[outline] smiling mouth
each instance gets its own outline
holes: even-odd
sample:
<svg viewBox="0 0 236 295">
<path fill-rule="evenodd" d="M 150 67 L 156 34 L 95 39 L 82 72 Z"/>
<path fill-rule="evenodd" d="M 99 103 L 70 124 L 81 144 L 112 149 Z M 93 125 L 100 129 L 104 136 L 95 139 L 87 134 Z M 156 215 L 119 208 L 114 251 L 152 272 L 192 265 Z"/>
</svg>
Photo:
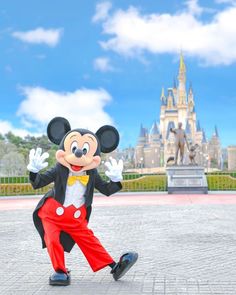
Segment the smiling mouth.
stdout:
<svg viewBox="0 0 236 295">
<path fill-rule="evenodd" d="M 78 172 L 79 171 L 84 167 L 82 166 L 71 165 L 71 169 L 74 171 Z"/>
</svg>

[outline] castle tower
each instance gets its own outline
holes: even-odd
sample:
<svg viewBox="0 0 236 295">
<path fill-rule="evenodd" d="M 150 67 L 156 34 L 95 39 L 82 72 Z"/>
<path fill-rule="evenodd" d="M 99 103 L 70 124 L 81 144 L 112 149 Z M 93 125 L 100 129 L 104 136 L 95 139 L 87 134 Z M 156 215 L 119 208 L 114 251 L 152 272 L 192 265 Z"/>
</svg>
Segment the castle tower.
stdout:
<svg viewBox="0 0 236 295">
<path fill-rule="evenodd" d="M 167 109 L 170 110 L 174 109 L 175 105 L 174 95 L 173 94 L 173 90 L 172 88 L 168 88 L 168 92 L 167 103 Z"/>
<path fill-rule="evenodd" d="M 160 118 L 160 130 L 162 134 L 164 131 L 164 127 L 165 111 L 167 102 L 166 99 L 164 91 L 164 89 L 162 86 L 161 98 L 160 96 L 161 103 Z"/>
<path fill-rule="evenodd" d="M 187 108 L 187 104 L 186 85 L 186 68 L 182 52 L 181 51 L 179 68 L 178 81 L 179 82 L 178 89 L 178 103 L 177 101 L 178 109 L 178 121 L 183 123 L 183 127 L 185 128 L 185 126 L 184 125 L 187 119 L 188 112 Z"/>
<path fill-rule="evenodd" d="M 190 84 L 190 86 L 188 94 L 188 104 L 189 112 L 193 112 L 194 110 L 195 105 L 194 101 L 194 97 L 193 93 L 192 84 Z"/>
<path fill-rule="evenodd" d="M 151 167 L 156 167 L 160 166 L 161 158 L 161 144 L 160 133 L 157 122 L 155 120 L 150 130 L 150 149 L 147 150 L 145 157 L 145 162 L 147 163 L 147 167 L 153 168 Z"/>
<path fill-rule="evenodd" d="M 188 120 L 191 128 L 191 132 L 194 139 L 195 136 L 196 130 L 197 129 L 196 122 L 196 118 L 195 105 L 193 91 L 191 83 L 190 86 L 188 93 Z"/>
<path fill-rule="evenodd" d="M 178 93 L 176 82 L 176 78 L 174 76 L 173 83 L 173 92 L 175 103 L 175 105 L 177 105 L 177 101 Z"/>
<path fill-rule="evenodd" d="M 179 70 L 178 79 L 179 83 L 178 92 L 178 104 L 181 105 L 185 105 L 187 104 L 186 97 L 186 67 L 184 61 L 183 55 L 181 51 L 180 59 Z"/>
<path fill-rule="evenodd" d="M 160 101 L 160 120 L 157 124 L 155 120 L 149 132 L 141 125 L 137 144 L 135 150 L 135 159 L 136 167 L 141 168 L 145 167 L 147 168 L 164 167 L 168 158 L 175 155 L 175 139 L 174 134 L 170 132 L 170 128 L 177 128 L 178 122 L 182 122 L 188 141 L 199 145 L 196 160 L 199 165 L 203 165 L 205 167 L 210 167 L 210 162 L 212 168 L 220 168 L 222 163 L 222 153 L 219 135 L 217 127 L 215 126 L 213 135 L 210 140 L 207 140 L 204 130 L 197 119 L 195 105 L 195 99 L 192 84 L 186 92 L 186 68 L 183 56 L 181 52 L 178 73 L 178 79 L 174 79 L 172 87 L 168 89 L 168 95 L 162 87 Z M 187 158 L 185 163 L 189 162 Z M 186 157 L 188 154 L 186 149 Z"/>
<path fill-rule="evenodd" d="M 222 159 L 222 156 L 221 145 L 218 131 L 217 126 L 216 127 L 215 125 L 213 134 L 209 142 L 209 150 L 208 148 L 209 155 L 211 159 L 211 166 L 214 168 L 220 168 Z"/>
<path fill-rule="evenodd" d="M 144 128 L 142 124 L 141 123 L 139 135 L 135 151 L 135 165 L 140 168 L 144 167 L 144 147 L 147 141 L 146 129 Z"/>
</svg>

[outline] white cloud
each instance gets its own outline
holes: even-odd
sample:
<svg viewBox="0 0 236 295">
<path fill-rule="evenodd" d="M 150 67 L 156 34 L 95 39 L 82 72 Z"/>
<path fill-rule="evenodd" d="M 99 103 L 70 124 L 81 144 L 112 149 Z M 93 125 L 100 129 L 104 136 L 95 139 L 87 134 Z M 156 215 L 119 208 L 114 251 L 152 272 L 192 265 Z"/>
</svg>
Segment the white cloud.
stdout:
<svg viewBox="0 0 236 295">
<path fill-rule="evenodd" d="M 56 46 L 59 42 L 62 35 L 63 30 L 61 29 L 45 29 L 41 27 L 40 27 L 33 30 L 24 32 L 22 31 L 17 31 L 12 33 L 12 36 L 22 41 L 27 43 L 40 44 L 45 44 L 52 47 Z"/>
<path fill-rule="evenodd" d="M 112 5 L 109 1 L 105 1 L 105 2 L 98 3 L 96 6 L 96 10 L 95 14 L 92 19 L 93 22 L 96 22 L 101 21 L 107 18 L 109 12 L 112 6 Z"/>
<path fill-rule="evenodd" d="M 19 136 L 24 137 L 30 134 L 33 135 L 38 136 L 41 134 L 34 134 L 31 132 L 25 129 L 17 128 L 14 127 L 11 122 L 7 121 L 0 121 L 0 133 L 4 135 L 9 132 L 11 132 L 15 135 Z"/>
<path fill-rule="evenodd" d="M 203 12 L 197 1 L 187 1 L 188 8 L 174 14 L 163 13 L 141 14 L 137 8 L 131 7 L 125 11 L 120 9 L 107 17 L 103 22 L 103 33 L 110 37 L 109 39 L 100 43 L 103 48 L 107 50 L 112 50 L 123 55 L 136 57 L 141 55 L 146 51 L 156 54 L 167 53 L 175 54 L 180 52 L 181 47 L 186 55 L 198 57 L 205 65 L 219 65 L 221 64 L 228 65 L 236 61 L 236 26 L 234 26 L 236 15 L 236 7 L 231 5 L 219 11 L 215 12 L 206 20 L 202 21 L 198 16 Z"/>
<path fill-rule="evenodd" d="M 104 72 L 114 71 L 114 69 L 111 64 L 110 59 L 105 57 L 99 57 L 94 60 L 94 68 L 99 71 Z"/>
<path fill-rule="evenodd" d="M 112 118 L 105 112 L 104 108 L 112 99 L 110 95 L 106 90 L 102 89 L 93 90 L 89 89 L 79 89 L 73 92 L 56 92 L 40 87 L 23 87 L 22 90 L 25 98 L 21 103 L 18 110 L 17 115 L 21 117 L 24 121 L 34 125 L 36 123 L 39 129 L 45 128 L 46 124 L 55 116 L 61 116 L 66 118 L 70 121 L 72 128 L 78 127 L 92 129 L 90 130 L 95 131 L 104 124 L 113 124 Z"/>
<path fill-rule="evenodd" d="M 232 4 L 236 4 L 236 0 L 215 0 L 216 3 L 221 4 L 229 4 L 227 3 Z"/>
<path fill-rule="evenodd" d="M 198 1 L 199 0 L 188 0 L 187 2 L 186 0 L 186 5 L 188 8 L 189 13 L 194 15 L 198 15 L 203 14 L 201 13 L 205 10 L 203 8 L 199 6 Z"/>
</svg>

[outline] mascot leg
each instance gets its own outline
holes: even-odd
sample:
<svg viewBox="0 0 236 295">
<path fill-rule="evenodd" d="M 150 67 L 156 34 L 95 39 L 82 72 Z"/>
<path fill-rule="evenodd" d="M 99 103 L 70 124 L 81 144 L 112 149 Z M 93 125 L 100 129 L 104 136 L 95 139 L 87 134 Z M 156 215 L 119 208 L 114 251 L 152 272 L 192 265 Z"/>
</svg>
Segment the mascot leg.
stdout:
<svg viewBox="0 0 236 295">
<path fill-rule="evenodd" d="M 55 271 L 56 272 L 52 274 L 49 279 L 49 284 L 52 285 L 60 285 L 65 286 L 70 284 L 70 276 L 66 269 L 65 264 L 64 250 L 60 242 L 60 229 L 54 224 L 45 220 L 42 220 L 45 233 L 44 239 L 46 244 L 48 253 L 51 260 L 51 262 Z"/>
<path fill-rule="evenodd" d="M 97 238 L 94 235 L 92 230 L 88 229 L 86 225 L 87 221 L 84 221 L 85 225 L 79 228 L 75 228 L 74 230 L 70 230 L 70 234 L 83 253 L 93 271 L 95 272 L 115 262 L 114 261 L 114 260 L 108 253 Z"/>
</svg>

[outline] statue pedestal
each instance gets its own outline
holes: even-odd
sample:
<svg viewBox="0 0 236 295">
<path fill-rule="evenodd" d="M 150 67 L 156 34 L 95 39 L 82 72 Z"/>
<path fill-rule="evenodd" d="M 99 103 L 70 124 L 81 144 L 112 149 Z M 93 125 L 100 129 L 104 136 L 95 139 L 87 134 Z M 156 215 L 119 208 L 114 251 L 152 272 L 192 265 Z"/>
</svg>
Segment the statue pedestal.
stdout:
<svg viewBox="0 0 236 295">
<path fill-rule="evenodd" d="M 168 193 L 171 194 L 185 193 L 185 194 L 189 193 L 190 194 L 207 194 L 208 192 L 208 188 L 206 176 L 204 173 L 204 167 L 187 165 L 175 165 L 173 166 L 167 166 L 166 171 L 168 178 Z"/>
</svg>

